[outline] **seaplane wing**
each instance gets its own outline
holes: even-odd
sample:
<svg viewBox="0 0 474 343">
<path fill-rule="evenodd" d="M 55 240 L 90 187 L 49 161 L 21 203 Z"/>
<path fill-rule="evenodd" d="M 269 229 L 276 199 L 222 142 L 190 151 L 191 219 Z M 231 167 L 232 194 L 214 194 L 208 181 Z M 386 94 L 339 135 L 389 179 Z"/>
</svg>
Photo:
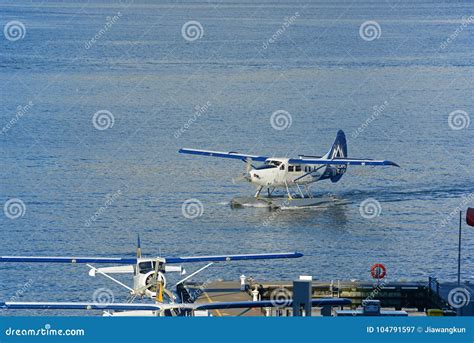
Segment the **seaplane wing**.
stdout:
<svg viewBox="0 0 474 343">
<path fill-rule="evenodd" d="M 168 263 L 175 263 L 198 262 L 208 262 L 231 261 L 247 260 L 268 259 L 293 258 L 298 258 L 303 256 L 303 254 L 295 252 L 290 252 L 286 253 L 260 254 L 251 254 L 229 255 L 200 256 L 178 257 L 168 257 L 164 259 Z"/>
<path fill-rule="evenodd" d="M 31 309 L 44 310 L 104 310 L 127 311 L 138 311 L 142 310 L 149 311 L 156 311 L 170 309 L 207 310 L 246 308 L 283 307 L 291 307 L 293 303 L 293 299 L 285 299 L 280 301 L 275 300 L 253 301 L 225 302 L 203 303 L 186 303 L 152 304 L 108 303 L 88 302 L 0 302 L 0 309 L 11 310 Z M 351 300 L 346 298 L 321 298 L 312 300 L 312 307 L 351 305 Z"/>
<path fill-rule="evenodd" d="M 342 165 L 381 166 L 386 165 L 399 167 L 399 165 L 394 162 L 387 160 L 361 159 L 351 158 L 323 158 L 325 157 L 317 158 L 290 158 L 288 163 L 293 164 L 327 165 Z M 242 154 L 235 152 L 224 152 L 207 150 L 183 148 L 178 153 L 224 158 L 237 159 L 245 161 L 249 160 L 264 162 L 271 157 L 265 156 Z"/>
<path fill-rule="evenodd" d="M 0 262 L 4 262 L 19 263 L 23 262 L 28 263 L 96 263 L 112 264 L 136 264 L 138 260 L 135 258 L 115 258 L 93 257 L 48 257 L 18 256 L 0 256 Z M 195 256 L 177 257 L 163 257 L 164 261 L 168 263 L 204 262 L 208 261 L 211 262 L 228 261 L 251 260 L 265 259 L 296 258 L 302 257 L 303 254 L 295 252 L 290 252 L 286 253 L 275 253 L 228 255 Z"/>
<path fill-rule="evenodd" d="M 51 310 L 65 309 L 66 310 L 115 310 L 120 311 L 143 310 L 149 310 L 154 311 L 160 309 L 160 305 L 148 304 L 115 303 L 106 304 L 108 303 L 90 302 L 7 302 L 1 303 L 0 301 L 0 309 L 28 309 Z"/>
<path fill-rule="evenodd" d="M 32 256 L 0 256 L 0 262 L 18 262 L 35 263 L 33 262 L 42 263 L 93 263 L 116 264 L 136 264 L 137 260 L 136 258 L 115 258 L 93 257 L 52 257 L 40 256 L 36 257 Z"/>
<path fill-rule="evenodd" d="M 346 158 L 337 158 L 333 159 L 317 158 L 313 159 L 299 158 L 294 158 L 287 161 L 291 164 L 298 164 L 321 165 L 343 165 L 380 166 L 386 165 L 400 167 L 397 163 L 387 160 L 362 159 Z"/>
<path fill-rule="evenodd" d="M 198 155 L 216 157 L 222 158 L 237 159 L 245 161 L 249 159 L 256 161 L 263 162 L 269 158 L 266 156 L 262 156 L 245 154 L 241 154 L 236 152 L 226 152 L 206 150 L 196 149 L 183 148 L 179 150 L 179 153 L 186 154 Z"/>
</svg>

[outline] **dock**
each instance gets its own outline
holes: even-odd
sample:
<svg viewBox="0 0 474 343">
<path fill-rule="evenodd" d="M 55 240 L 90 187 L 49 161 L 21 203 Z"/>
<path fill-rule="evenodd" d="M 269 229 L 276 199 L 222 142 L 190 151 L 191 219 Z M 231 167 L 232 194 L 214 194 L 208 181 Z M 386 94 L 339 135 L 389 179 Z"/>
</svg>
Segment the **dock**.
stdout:
<svg viewBox="0 0 474 343">
<path fill-rule="evenodd" d="M 457 282 L 448 282 L 440 283 L 434 278 L 429 278 L 428 285 L 428 292 L 433 303 L 440 307 L 451 307 L 450 302 L 454 304 L 453 310 L 460 316 L 474 316 L 474 285 L 469 282 L 465 282 L 458 286 Z"/>
<path fill-rule="evenodd" d="M 455 283 L 442 283 L 430 277 L 427 281 L 400 282 L 368 281 L 311 281 L 311 299 L 343 298 L 352 300 L 352 305 L 346 306 L 338 306 L 333 308 L 332 315 L 337 315 L 336 312 L 342 313 L 346 310 L 353 310 L 360 309 L 364 301 L 371 300 L 379 300 L 382 309 L 388 313 L 392 311 L 403 311 L 410 316 L 425 316 L 429 312 L 437 311 L 438 315 L 474 315 L 474 285 L 469 283 L 463 283 L 459 286 Z M 249 278 L 245 283 L 243 291 L 239 280 L 229 281 L 216 281 L 208 283 L 186 283 L 185 288 L 190 294 L 194 294 L 194 302 L 200 303 L 252 301 L 256 296 L 258 300 L 272 300 L 272 294 L 283 289 L 290 298 L 293 293 L 293 281 L 259 281 Z M 263 308 L 261 309 L 235 309 L 215 310 L 211 311 L 213 316 L 292 316 L 291 309 Z M 460 309 L 450 299 L 450 292 L 455 291 L 460 287 L 466 290 L 467 300 Z M 316 306 L 312 311 L 312 315 L 321 315 L 321 309 Z"/>
<path fill-rule="evenodd" d="M 234 301 L 251 301 L 252 297 L 248 291 L 241 291 L 239 281 L 216 281 L 204 284 L 188 284 L 187 288 L 193 292 L 200 293 L 195 301 L 197 303 L 208 303 Z M 213 316 L 262 316 L 262 313 L 260 309 L 221 309 L 219 310 L 212 310 L 211 312 Z"/>
</svg>

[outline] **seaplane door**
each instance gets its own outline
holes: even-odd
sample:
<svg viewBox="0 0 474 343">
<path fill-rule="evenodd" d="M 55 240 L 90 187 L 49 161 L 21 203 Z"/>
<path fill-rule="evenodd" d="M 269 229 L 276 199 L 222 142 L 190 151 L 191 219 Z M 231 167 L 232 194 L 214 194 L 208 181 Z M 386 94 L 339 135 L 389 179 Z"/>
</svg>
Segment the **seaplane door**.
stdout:
<svg viewBox="0 0 474 343">
<path fill-rule="evenodd" d="M 277 184 L 284 185 L 286 181 L 288 170 L 288 163 L 287 161 L 283 161 L 278 167 L 278 170 L 275 176 L 275 178 L 274 183 Z"/>
</svg>

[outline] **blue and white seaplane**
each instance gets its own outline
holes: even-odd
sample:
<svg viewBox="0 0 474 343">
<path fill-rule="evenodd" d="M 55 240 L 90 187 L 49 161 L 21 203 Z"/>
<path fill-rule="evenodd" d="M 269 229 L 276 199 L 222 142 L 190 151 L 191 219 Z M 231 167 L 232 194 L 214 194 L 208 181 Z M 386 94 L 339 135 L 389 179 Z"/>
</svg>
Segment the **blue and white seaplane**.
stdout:
<svg viewBox="0 0 474 343">
<path fill-rule="evenodd" d="M 201 256 L 169 257 L 160 257 L 150 258 L 142 257 L 140 240 L 138 236 L 136 255 L 134 258 L 98 257 L 50 257 L 28 256 L 0 256 L 0 263 L 59 263 L 86 264 L 89 268 L 89 276 L 102 275 L 125 288 L 131 294 L 130 303 L 88 302 L 0 302 L 0 309 L 37 309 L 56 310 L 60 309 L 71 310 L 99 310 L 104 311 L 104 315 L 125 316 L 154 316 L 177 315 L 194 315 L 196 311 L 231 308 L 243 308 L 274 307 L 269 301 L 259 302 L 226 302 L 209 304 L 184 302 L 180 295 L 184 282 L 188 280 L 217 262 L 242 261 L 254 260 L 299 258 L 304 255 L 297 252 Z M 200 262 L 208 262 L 207 264 L 174 284 L 176 291 L 170 290 L 167 285 L 165 274 L 175 271 L 181 275 L 187 274 L 181 264 L 186 263 L 198 263 Z M 133 287 L 128 286 L 109 274 L 133 274 Z M 132 303 L 138 296 L 151 298 L 156 302 L 152 304 Z M 113 264 L 118 266 L 96 268 L 91 264 Z"/>
<path fill-rule="evenodd" d="M 346 137 L 343 131 L 339 130 L 331 149 L 323 156 L 299 155 L 299 158 L 275 157 L 245 154 L 237 153 L 185 148 L 180 149 L 178 153 L 241 160 L 246 163 L 246 172 L 237 180 L 245 180 L 256 185 L 257 189 L 254 197 L 234 198 L 232 204 L 237 205 L 259 206 L 263 204 L 272 207 L 283 207 L 284 204 L 296 206 L 308 206 L 321 203 L 314 199 L 308 188 L 309 184 L 324 180 L 330 180 L 334 183 L 338 182 L 346 172 L 349 165 L 360 166 L 393 166 L 400 167 L 397 163 L 387 160 L 348 158 Z M 273 191 L 278 188 L 286 188 L 287 199 L 272 199 Z M 267 196 L 262 198 L 261 193 L 264 188 L 267 188 Z M 291 193 L 290 188 L 296 187 L 297 192 Z M 257 167 L 253 162 L 264 162 Z M 302 191 L 301 186 L 305 189 L 306 194 Z"/>
</svg>

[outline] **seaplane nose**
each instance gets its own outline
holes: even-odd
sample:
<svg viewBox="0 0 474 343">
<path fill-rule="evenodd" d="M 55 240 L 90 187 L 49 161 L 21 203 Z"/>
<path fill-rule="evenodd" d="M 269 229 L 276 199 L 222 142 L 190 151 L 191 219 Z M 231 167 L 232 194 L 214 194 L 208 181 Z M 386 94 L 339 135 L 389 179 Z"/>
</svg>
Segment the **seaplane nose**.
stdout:
<svg viewBox="0 0 474 343">
<path fill-rule="evenodd" d="M 256 182 L 260 180 L 261 178 L 258 172 L 255 171 L 257 170 L 251 170 L 249 173 L 250 181 Z"/>
<path fill-rule="evenodd" d="M 253 170 L 251 170 L 243 174 L 243 179 L 244 179 L 249 182 L 252 182 L 252 174 Z"/>
</svg>

